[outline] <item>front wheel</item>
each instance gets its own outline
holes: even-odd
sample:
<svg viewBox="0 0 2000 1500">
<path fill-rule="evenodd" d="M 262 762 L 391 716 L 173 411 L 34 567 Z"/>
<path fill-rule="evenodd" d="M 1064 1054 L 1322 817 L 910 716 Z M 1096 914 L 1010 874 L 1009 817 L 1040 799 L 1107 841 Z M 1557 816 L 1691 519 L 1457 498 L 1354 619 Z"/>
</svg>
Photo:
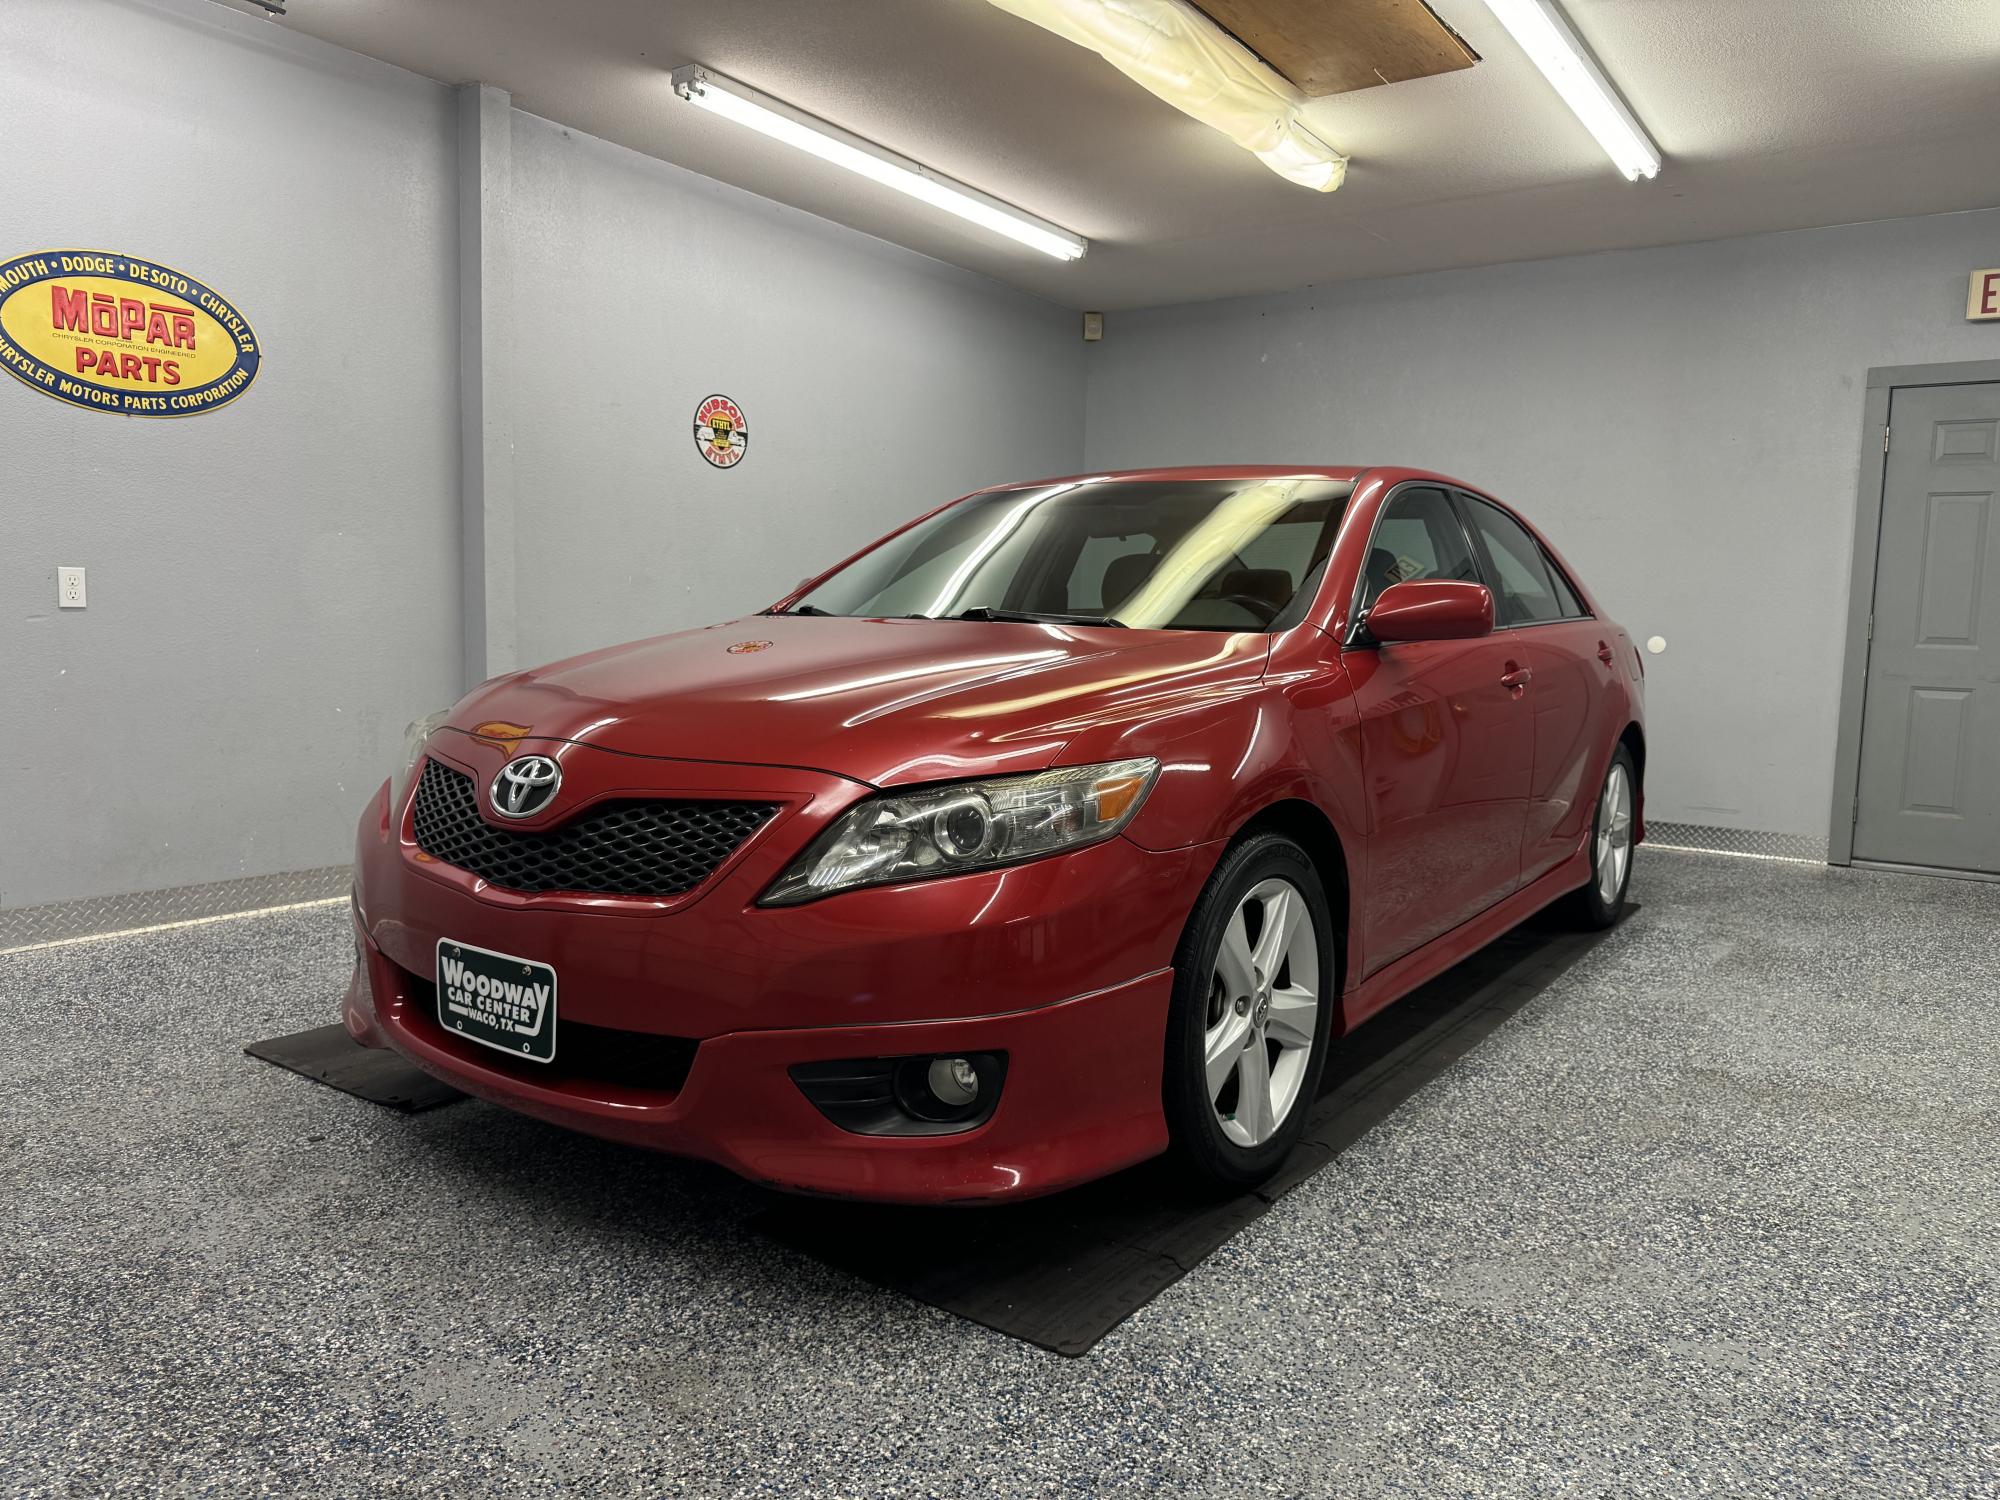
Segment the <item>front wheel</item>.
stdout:
<svg viewBox="0 0 2000 1500">
<path fill-rule="evenodd" d="M 1242 1190 L 1274 1173 L 1301 1134 L 1323 1070 L 1336 994 L 1331 922 L 1318 872 L 1301 847 L 1278 834 L 1259 834 L 1227 851 L 1195 905 L 1176 956 L 1175 986 L 1169 1016 L 1163 1101 L 1175 1154 L 1192 1179 L 1209 1188 Z"/>
<path fill-rule="evenodd" d="M 1581 925 L 1594 930 L 1611 927 L 1623 913 L 1631 872 L 1637 781 L 1633 760 L 1627 747 L 1620 743 L 1614 753 L 1595 809 L 1590 847 L 1591 869 L 1590 882 L 1575 894 L 1570 908 Z"/>
</svg>

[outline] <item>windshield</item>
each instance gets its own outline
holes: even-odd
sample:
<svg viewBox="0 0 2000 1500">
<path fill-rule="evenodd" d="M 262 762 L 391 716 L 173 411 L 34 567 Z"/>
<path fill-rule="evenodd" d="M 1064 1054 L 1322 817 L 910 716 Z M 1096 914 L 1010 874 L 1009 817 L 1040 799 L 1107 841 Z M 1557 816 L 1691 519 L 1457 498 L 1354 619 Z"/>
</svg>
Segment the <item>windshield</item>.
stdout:
<svg viewBox="0 0 2000 1500">
<path fill-rule="evenodd" d="M 1298 599 L 1301 613 L 1332 547 L 1353 484 L 1313 478 L 1170 481 L 1089 480 L 974 496 L 893 538 L 828 578 L 792 606 L 799 612 L 872 617 L 1000 618 L 1116 624 L 1136 628 L 1264 630 L 1292 622 L 1287 609 Z"/>
</svg>

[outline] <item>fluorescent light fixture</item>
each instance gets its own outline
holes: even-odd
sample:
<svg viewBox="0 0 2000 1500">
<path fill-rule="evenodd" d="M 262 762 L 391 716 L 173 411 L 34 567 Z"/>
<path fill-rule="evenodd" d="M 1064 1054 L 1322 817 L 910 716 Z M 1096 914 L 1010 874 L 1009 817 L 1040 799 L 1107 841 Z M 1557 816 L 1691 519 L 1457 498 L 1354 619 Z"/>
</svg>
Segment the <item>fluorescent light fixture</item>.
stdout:
<svg viewBox="0 0 2000 1500">
<path fill-rule="evenodd" d="M 1662 162 L 1657 149 L 1601 71 L 1552 0 L 1485 0 L 1488 7 L 1532 60 L 1628 180 L 1650 179 L 1656 175 Z"/>
<path fill-rule="evenodd" d="M 670 74 L 671 87 L 679 97 L 701 108 L 1061 260 L 1076 260 L 1086 252 L 1087 240 L 740 83 L 699 66 L 685 66 Z"/>
</svg>

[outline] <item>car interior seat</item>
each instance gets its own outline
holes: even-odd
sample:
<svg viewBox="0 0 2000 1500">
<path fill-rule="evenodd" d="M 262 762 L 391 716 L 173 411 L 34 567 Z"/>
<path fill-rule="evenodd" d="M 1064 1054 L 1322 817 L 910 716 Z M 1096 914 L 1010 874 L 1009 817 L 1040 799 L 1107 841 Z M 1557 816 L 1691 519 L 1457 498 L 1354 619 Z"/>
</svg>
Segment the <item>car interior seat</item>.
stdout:
<svg viewBox="0 0 2000 1500">
<path fill-rule="evenodd" d="M 1156 554 L 1148 552 L 1123 555 L 1111 560 L 1104 575 L 1102 589 L 1104 611 L 1113 612 L 1132 598 L 1152 574 L 1160 559 Z"/>
<path fill-rule="evenodd" d="M 1399 580 L 1398 576 L 1399 566 L 1397 556 L 1386 548 L 1376 547 L 1369 551 L 1364 570 L 1366 582 L 1365 598 L 1368 603 L 1372 603 L 1384 589 Z"/>
</svg>

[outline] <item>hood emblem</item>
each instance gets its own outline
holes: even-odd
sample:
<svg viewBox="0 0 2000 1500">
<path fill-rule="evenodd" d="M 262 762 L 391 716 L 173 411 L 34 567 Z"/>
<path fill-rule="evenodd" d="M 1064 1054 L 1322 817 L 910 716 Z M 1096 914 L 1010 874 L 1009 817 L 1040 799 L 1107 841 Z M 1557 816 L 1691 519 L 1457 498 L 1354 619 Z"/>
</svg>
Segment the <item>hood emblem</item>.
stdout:
<svg viewBox="0 0 2000 1500">
<path fill-rule="evenodd" d="M 735 643 L 726 648 L 728 654 L 749 654 L 763 651 L 770 648 L 775 642 L 767 640 L 748 640 Z"/>
<path fill-rule="evenodd" d="M 561 771 L 557 762 L 547 756 L 531 755 L 516 759 L 503 766 L 491 786 L 489 796 L 493 811 L 499 816 L 515 819 L 531 817 L 545 810 L 553 800 L 561 784 Z"/>
</svg>

